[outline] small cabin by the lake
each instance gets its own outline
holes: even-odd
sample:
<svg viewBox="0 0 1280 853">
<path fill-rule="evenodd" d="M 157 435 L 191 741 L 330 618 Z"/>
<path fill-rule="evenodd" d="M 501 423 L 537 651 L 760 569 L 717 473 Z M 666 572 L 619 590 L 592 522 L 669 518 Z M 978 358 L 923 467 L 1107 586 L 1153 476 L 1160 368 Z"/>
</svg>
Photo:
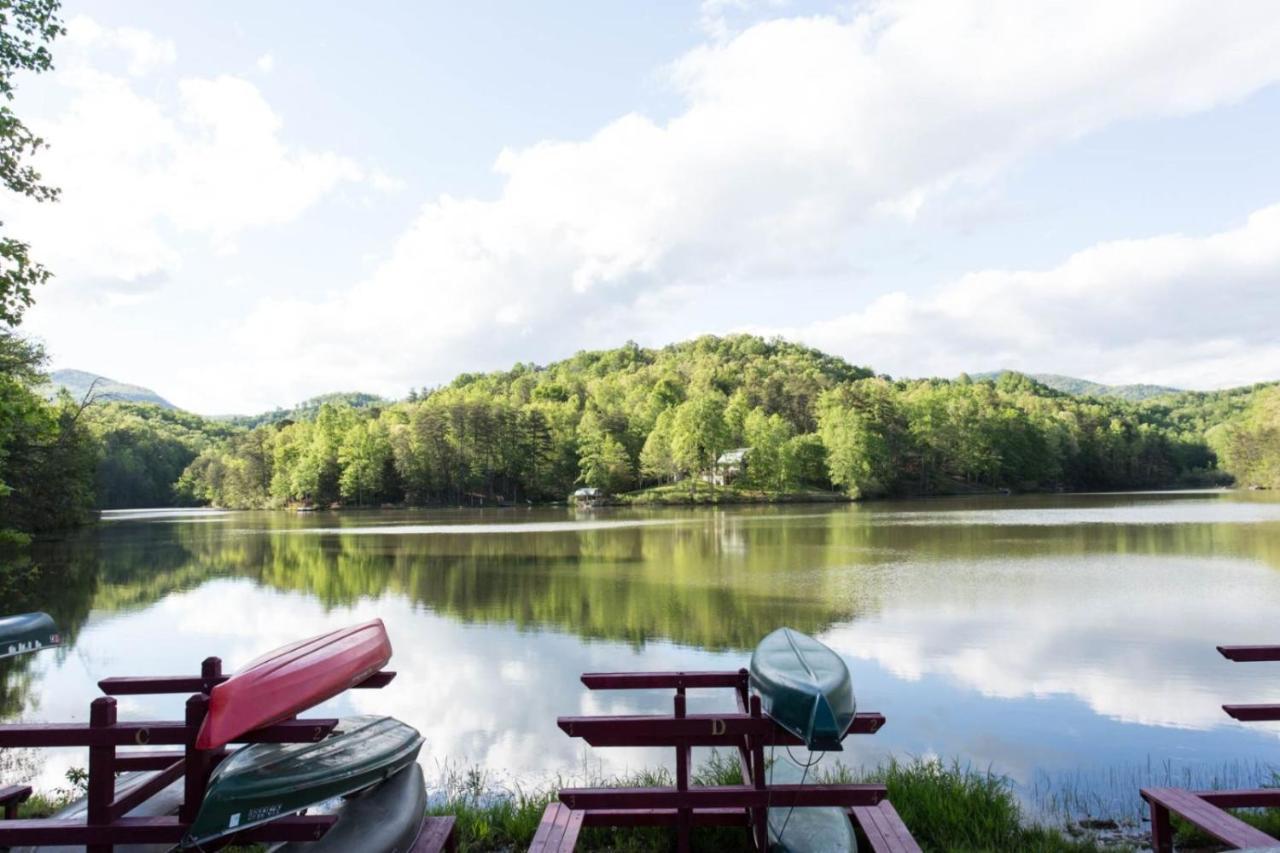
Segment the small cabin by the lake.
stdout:
<svg viewBox="0 0 1280 853">
<path fill-rule="evenodd" d="M 710 482 L 714 485 L 728 485 L 741 476 L 747 466 L 750 452 L 750 448 L 744 447 L 730 450 L 723 453 L 718 457 L 710 475 Z"/>
<path fill-rule="evenodd" d="M 584 487 L 575 490 L 572 496 L 576 504 L 580 506 L 593 506 L 606 497 L 601 489 L 593 487 Z"/>
</svg>

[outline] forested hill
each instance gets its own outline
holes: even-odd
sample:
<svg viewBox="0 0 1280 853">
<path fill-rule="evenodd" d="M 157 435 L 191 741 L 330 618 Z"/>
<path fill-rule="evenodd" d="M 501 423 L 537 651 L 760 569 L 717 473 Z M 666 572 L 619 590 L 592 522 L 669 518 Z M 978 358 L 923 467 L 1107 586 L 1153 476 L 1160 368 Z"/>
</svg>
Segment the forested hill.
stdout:
<svg viewBox="0 0 1280 853">
<path fill-rule="evenodd" d="M 1132 402 L 1138 402 L 1157 397 L 1183 393 L 1180 389 L 1164 386 L 1145 384 L 1110 385 L 1058 374 L 1034 373 L 1026 375 L 1048 388 L 1076 396 L 1112 397 Z M 973 379 L 997 381 L 1005 373 L 1018 373 L 1008 369 L 971 375 Z"/>
<path fill-rule="evenodd" d="M 208 446 L 188 467 L 177 486 L 180 498 L 226 506 L 467 502 L 559 499 L 581 484 L 617 493 L 700 477 L 728 448 L 751 447 L 743 487 L 774 494 L 800 489 L 836 489 L 855 497 L 1009 488 L 1022 490 L 1147 488 L 1223 482 L 1257 454 L 1226 451 L 1265 445 L 1269 411 L 1260 401 L 1277 391 L 1264 387 L 1206 394 L 1183 394 L 1136 403 L 1114 398 L 1073 397 L 1013 372 L 992 380 L 893 380 L 797 343 L 743 336 L 703 338 L 655 350 L 630 344 L 613 350 L 583 353 L 545 367 L 521 364 L 503 372 L 461 375 L 446 387 L 413 393 L 404 401 L 371 406 L 322 405 L 312 419 L 261 426 Z M 1237 460 L 1237 469 L 1222 469 L 1219 456 Z M 1268 476 L 1256 464 L 1248 482 Z"/>
<path fill-rule="evenodd" d="M 46 396 L 52 398 L 59 390 L 66 390 L 75 401 L 79 402 L 90 398 L 99 402 L 127 402 L 153 404 L 170 410 L 177 407 L 150 389 L 121 382 L 81 370 L 64 369 L 54 371 L 49 374 Z"/>
<path fill-rule="evenodd" d="M 582 354 L 542 367 L 522 363 L 502 372 L 463 374 L 445 387 L 413 391 L 401 402 L 360 394 L 331 395 L 256 418 L 210 419 L 148 405 L 113 403 L 88 408 L 81 420 L 95 444 L 97 501 L 104 508 L 190 502 L 231 507 L 456 503 L 561 499 L 581 484 L 619 493 L 699 478 L 726 449 L 751 447 L 742 488 L 773 494 L 832 488 L 854 497 L 959 492 L 1001 488 L 1024 490 L 1153 488 L 1229 482 L 1280 488 L 1280 387 L 1260 386 L 1208 393 L 1182 392 L 1133 403 L 1116 397 L 1075 397 L 1013 372 L 988 380 L 893 380 L 811 348 L 744 335 L 701 338 L 656 350 L 633 345 Z"/>
<path fill-rule="evenodd" d="M 211 420 L 248 428 L 302 419 L 313 419 L 324 405 L 343 406 L 354 408 L 363 408 L 388 403 L 385 399 L 377 395 L 361 392 L 334 392 L 310 398 L 289 409 L 279 408 L 256 415 L 233 415 L 213 416 Z"/>
</svg>

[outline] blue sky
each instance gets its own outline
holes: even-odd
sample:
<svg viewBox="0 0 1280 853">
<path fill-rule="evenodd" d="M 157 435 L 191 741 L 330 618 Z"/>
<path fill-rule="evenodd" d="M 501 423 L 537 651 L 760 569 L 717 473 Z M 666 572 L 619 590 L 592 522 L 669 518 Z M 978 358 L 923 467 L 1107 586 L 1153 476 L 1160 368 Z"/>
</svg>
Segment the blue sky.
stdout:
<svg viewBox="0 0 1280 853">
<path fill-rule="evenodd" d="M 330 390 L 365 389 L 393 396 L 472 370 L 559 359 L 579 349 L 745 330 L 796 338 L 894 375 L 947 375 L 1005 367 L 1209 389 L 1280 377 L 1280 145 L 1280 20 L 1269 3 L 881 2 L 832 4 L 711 0 L 701 3 L 398 3 L 358 17 L 344 4 L 66 2 L 69 35 L 55 45 L 56 72 L 21 82 L 16 109 L 51 142 L 39 165 L 65 192 L 58 205 L 35 207 L 4 199 L 0 216 L 55 272 L 24 328 L 45 341 L 55 367 L 75 367 L 146 385 L 196 412 L 254 411 Z"/>
</svg>

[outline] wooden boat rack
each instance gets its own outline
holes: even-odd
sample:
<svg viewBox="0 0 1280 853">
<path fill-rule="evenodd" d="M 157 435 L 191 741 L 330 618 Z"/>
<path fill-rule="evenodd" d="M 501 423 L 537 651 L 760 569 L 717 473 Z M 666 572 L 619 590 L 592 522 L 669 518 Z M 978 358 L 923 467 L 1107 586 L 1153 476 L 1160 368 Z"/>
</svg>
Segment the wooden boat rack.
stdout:
<svg viewBox="0 0 1280 853">
<path fill-rule="evenodd" d="M 1280 808 L 1280 788 L 1202 791 L 1191 791 L 1174 788 L 1143 788 L 1140 793 L 1150 807 L 1152 850 L 1156 853 L 1173 853 L 1173 840 L 1170 813 L 1178 815 L 1233 849 L 1264 848 L 1280 848 L 1280 841 L 1248 824 L 1226 811 L 1232 808 Z M 1227 659 L 1238 662 L 1280 662 L 1280 646 L 1218 646 L 1218 651 Z M 1280 721 L 1280 704 L 1250 705 L 1228 705 L 1221 706 L 1228 715 L 1240 721 Z"/>
<path fill-rule="evenodd" d="M 0 803 L 4 808 L 4 819 L 0 821 L 0 848 L 22 845 L 85 845 L 87 853 L 109 853 L 117 843 L 180 843 L 199 810 L 212 772 L 229 753 L 225 747 L 207 750 L 195 748 L 196 737 L 207 713 L 211 688 L 226 680 L 219 657 L 204 659 L 198 676 L 116 677 L 103 679 L 98 686 L 105 695 L 91 700 L 88 724 L 0 724 L 0 748 L 88 747 L 87 819 L 16 819 L 18 803 L 30 796 L 29 786 L 0 789 Z M 287 815 L 228 837 L 226 843 L 311 841 L 320 839 L 338 819 L 332 815 Z M 115 696 L 189 693 L 183 721 L 119 721 Z M 340 721 L 334 718 L 290 719 L 245 733 L 235 743 L 301 743 L 322 741 Z M 183 780 L 184 798 L 177 817 L 126 817 L 127 813 L 178 780 Z M 155 771 L 151 777 L 117 798 L 114 775 L 128 771 Z M 395 677 L 394 671 L 379 671 L 354 687 L 382 688 Z M 419 839 L 440 837 L 440 827 L 426 826 Z M 452 822 L 449 818 L 448 849 L 453 849 Z M 148 747 L 148 749 L 120 751 L 120 747 Z M 177 747 L 167 751 L 149 747 Z"/>
<path fill-rule="evenodd" d="M 566 733 L 596 747 L 674 747 L 676 754 L 674 787 L 568 788 L 559 791 L 559 802 L 548 806 L 530 851 L 573 851 L 580 828 L 598 826 L 675 826 L 679 851 L 689 851 L 693 826 L 742 826 L 747 833 L 749 850 L 768 850 L 768 808 L 838 807 L 847 811 L 860 834 L 873 850 L 918 853 L 919 849 L 887 800 L 883 784 L 768 784 L 765 747 L 804 745 L 801 739 L 784 730 L 762 712 L 760 699 L 749 692 L 748 671 L 585 673 L 580 680 L 591 690 L 674 689 L 673 715 L 589 716 L 559 717 L 558 726 Z M 692 747 L 725 747 L 737 751 L 744 783 L 726 786 L 691 786 L 690 781 Z M 710 714 L 687 714 L 687 689 L 728 688 L 735 696 L 736 711 Z M 855 734 L 873 734 L 886 723 L 880 713 L 858 713 L 849 732 Z"/>
</svg>

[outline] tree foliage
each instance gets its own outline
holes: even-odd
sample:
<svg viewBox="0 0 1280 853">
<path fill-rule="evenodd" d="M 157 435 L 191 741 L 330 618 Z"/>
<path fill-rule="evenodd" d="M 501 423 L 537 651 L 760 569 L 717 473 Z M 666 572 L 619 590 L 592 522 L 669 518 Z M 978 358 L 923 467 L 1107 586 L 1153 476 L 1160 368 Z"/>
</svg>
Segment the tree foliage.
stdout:
<svg viewBox="0 0 1280 853">
<path fill-rule="evenodd" d="M 6 103 L 0 104 L 0 180 L 9 191 L 39 202 L 56 200 L 59 190 L 45 183 L 41 175 L 29 162 L 29 158 L 45 146 L 44 140 L 34 134 L 9 106 L 15 97 L 14 78 L 21 71 L 40 73 L 52 69 L 52 56 L 48 46 L 65 31 L 58 16 L 59 0 L 3 0 L 0 4 L 0 94 Z M 32 302 L 32 289 L 48 280 L 50 272 L 29 257 L 29 244 L 7 234 L 0 234 L 0 324 L 17 325 Z"/>
</svg>

